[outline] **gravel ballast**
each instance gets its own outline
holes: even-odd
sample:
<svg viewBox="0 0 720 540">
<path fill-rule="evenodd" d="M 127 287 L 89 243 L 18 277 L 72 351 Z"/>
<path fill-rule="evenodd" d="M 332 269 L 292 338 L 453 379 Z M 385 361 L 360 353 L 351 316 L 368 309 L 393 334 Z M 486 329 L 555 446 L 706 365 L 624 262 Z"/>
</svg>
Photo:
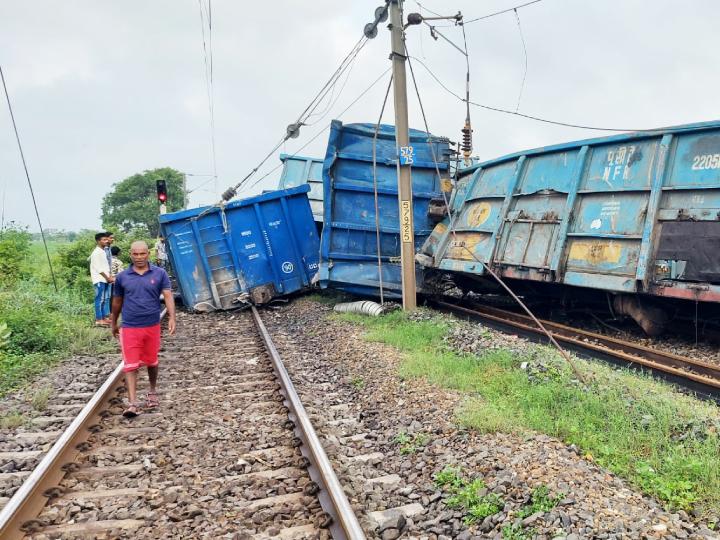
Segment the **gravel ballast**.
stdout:
<svg viewBox="0 0 720 540">
<path fill-rule="evenodd" d="M 333 306 L 306 297 L 264 315 L 273 337 L 302 393 L 311 392 L 309 410 L 319 416 L 331 407 L 346 407 L 347 421 L 315 425 L 330 457 L 341 464 L 338 474 L 370 537 L 388 539 L 401 537 L 436 539 L 502 538 L 503 527 L 527 534 L 516 538 L 680 538 L 707 539 L 720 537 L 686 512 L 666 512 L 659 502 L 639 492 L 617 476 L 581 456 L 576 448 L 542 434 L 484 434 L 460 427 L 454 414 L 463 401 L 463 396 L 428 384 L 420 379 L 402 380 L 397 373 L 403 357 L 395 348 L 363 340 L 364 329 L 331 315 Z M 459 466 L 469 475 L 483 479 L 488 492 L 498 494 L 504 503 L 501 511 L 469 527 L 463 521 L 463 513 L 447 507 L 447 494 L 437 487 L 432 476 L 447 466 Z M 534 488 L 545 485 L 553 495 L 563 494 L 555 508 L 520 518 L 516 514 L 530 502 Z M 523 340 L 485 329 L 480 332 L 485 346 L 521 351 L 529 345 Z M 423 509 L 405 519 L 379 523 L 367 517 L 369 512 L 417 504 Z M 350 458 L 358 454 L 375 457 L 361 463 Z M 370 477 L 395 479 L 391 481 L 367 484 Z M 410 439 L 409 445 L 397 441 Z"/>
</svg>

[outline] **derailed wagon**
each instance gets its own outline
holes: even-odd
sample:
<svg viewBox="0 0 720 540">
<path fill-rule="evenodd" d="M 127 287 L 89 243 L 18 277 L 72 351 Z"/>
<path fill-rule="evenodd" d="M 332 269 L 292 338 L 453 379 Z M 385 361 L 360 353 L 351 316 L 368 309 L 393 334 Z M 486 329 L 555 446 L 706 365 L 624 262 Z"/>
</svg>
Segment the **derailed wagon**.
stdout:
<svg viewBox="0 0 720 540">
<path fill-rule="evenodd" d="M 328 145 L 323 167 L 324 214 L 319 276 L 321 286 L 339 289 L 368 296 L 378 296 L 381 288 L 386 296 L 398 298 L 401 294 L 400 238 L 397 172 L 398 154 L 393 126 L 381 125 L 376 139 L 375 132 L 376 126 L 371 124 L 344 124 L 335 119 L 331 125 Z M 410 129 L 410 142 L 413 149 L 412 180 L 415 242 L 416 250 L 420 248 L 436 222 L 434 211 L 437 207 L 434 202 L 441 198 L 443 185 L 449 190 L 450 180 L 445 181 L 437 174 L 447 175 L 449 167 L 449 139 Z M 417 264 L 416 275 L 418 289 L 422 290 L 424 280 L 422 267 Z"/>
<path fill-rule="evenodd" d="M 670 317 L 667 308 L 651 300 L 663 297 L 702 303 L 720 303 L 720 122 L 715 121 L 561 144 L 509 155 L 473 166 L 460 174 L 451 203 L 451 216 L 435 227 L 417 258 L 424 266 L 456 274 L 462 278 L 487 279 L 486 267 L 522 286 L 532 286 L 534 293 L 557 291 L 552 286 L 571 286 L 576 293 L 589 296 L 592 291 L 607 291 L 612 311 L 632 316 L 649 335 L 661 333 Z"/>
<path fill-rule="evenodd" d="M 249 303 L 263 304 L 275 297 L 292 293 L 311 286 L 318 270 L 319 239 L 307 195 L 310 186 L 303 185 L 291 189 L 275 191 L 218 206 L 191 209 L 160 216 L 161 231 L 166 240 L 170 259 L 184 304 L 195 311 L 206 311 L 232 309 Z"/>
</svg>

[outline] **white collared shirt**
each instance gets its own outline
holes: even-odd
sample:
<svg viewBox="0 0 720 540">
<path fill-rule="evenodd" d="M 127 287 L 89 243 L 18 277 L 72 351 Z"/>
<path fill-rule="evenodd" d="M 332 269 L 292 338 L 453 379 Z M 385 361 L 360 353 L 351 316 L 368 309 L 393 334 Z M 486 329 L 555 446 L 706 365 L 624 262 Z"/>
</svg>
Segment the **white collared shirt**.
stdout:
<svg viewBox="0 0 720 540">
<path fill-rule="evenodd" d="M 90 273 L 93 284 L 100 283 L 107 283 L 107 280 L 99 273 L 102 272 L 109 276 L 111 274 L 110 269 L 105 251 L 97 245 L 90 256 Z"/>
</svg>

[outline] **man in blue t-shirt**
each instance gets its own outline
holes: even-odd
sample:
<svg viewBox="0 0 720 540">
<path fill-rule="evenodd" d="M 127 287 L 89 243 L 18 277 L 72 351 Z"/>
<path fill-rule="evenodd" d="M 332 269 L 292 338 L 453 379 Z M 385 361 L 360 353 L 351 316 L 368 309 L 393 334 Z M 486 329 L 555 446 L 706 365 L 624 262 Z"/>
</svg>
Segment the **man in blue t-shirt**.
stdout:
<svg viewBox="0 0 720 540">
<path fill-rule="evenodd" d="M 146 242 L 138 241 L 132 244 L 130 249 L 131 267 L 117 275 L 113 292 L 111 323 L 113 335 L 120 338 L 126 382 L 128 389 L 129 406 L 122 414 L 127 417 L 137 416 L 141 408 L 136 398 L 137 370 L 142 366 L 147 366 L 150 386 L 146 401 L 146 408 L 156 408 L 159 404 L 157 390 L 158 364 L 158 354 L 160 347 L 160 318 L 161 310 L 160 295 L 164 298 L 168 319 L 168 333 L 173 336 L 176 327 L 175 308 L 168 275 L 165 270 L 149 263 L 149 250 Z M 122 329 L 118 324 L 118 318 L 122 313 Z"/>
</svg>

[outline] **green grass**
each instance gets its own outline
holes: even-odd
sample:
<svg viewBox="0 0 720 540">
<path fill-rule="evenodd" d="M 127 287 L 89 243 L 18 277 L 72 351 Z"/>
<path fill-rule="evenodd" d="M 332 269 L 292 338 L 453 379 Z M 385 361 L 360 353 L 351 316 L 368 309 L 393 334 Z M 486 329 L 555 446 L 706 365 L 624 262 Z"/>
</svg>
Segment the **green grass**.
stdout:
<svg viewBox="0 0 720 540">
<path fill-rule="evenodd" d="M 407 455 L 415 453 L 427 445 L 430 440 L 430 436 L 426 433 L 420 432 L 411 435 L 401 430 L 394 439 L 394 443 L 398 445 L 399 449 L 401 455 Z"/>
<path fill-rule="evenodd" d="M 539 485 L 532 491 L 530 504 L 522 508 L 516 515 L 521 518 L 527 517 L 537 512 L 547 512 L 553 509 L 564 498 L 564 494 L 560 493 L 554 497 L 550 496 L 550 489 L 545 485 Z"/>
<path fill-rule="evenodd" d="M 625 478 L 649 494 L 656 496 L 670 508 L 713 513 L 720 511 L 720 415 L 716 406 L 673 391 L 670 386 L 625 370 L 615 370 L 605 365 L 577 360 L 589 385 L 584 386 L 575 380 L 569 367 L 554 350 L 529 344 L 526 353 L 520 354 L 502 350 L 492 351 L 480 356 L 459 354 L 450 350 L 443 340 L 450 323 L 442 316 L 419 322 L 409 321 L 403 312 L 395 312 L 376 319 L 352 315 L 335 315 L 343 320 L 365 326 L 367 339 L 392 345 L 404 353 L 400 373 L 403 378 L 421 377 L 434 384 L 466 394 L 467 398 L 458 413 L 460 423 L 484 432 L 522 433 L 528 431 L 545 433 L 580 448 L 585 456 Z M 531 366 L 542 365 L 544 370 L 521 370 L 520 364 L 527 361 Z"/>
<path fill-rule="evenodd" d="M 19 427 L 27 422 L 27 418 L 22 414 L 13 410 L 12 412 L 7 413 L 0 416 L 0 429 L 13 429 Z"/>
<path fill-rule="evenodd" d="M 5 325 L 7 335 L 0 350 L 0 397 L 23 385 L 61 359 L 74 355 L 103 353 L 114 349 L 108 332 L 93 327 L 93 307 L 87 303 L 82 295 L 70 289 L 62 289 L 57 293 L 47 284 L 33 280 L 25 280 L 8 287 L 0 288 L 0 325 Z"/>
<path fill-rule="evenodd" d="M 520 525 L 512 524 L 510 525 L 505 525 L 501 531 L 503 540 L 531 540 L 535 534 L 535 529 L 525 529 Z"/>
<path fill-rule="evenodd" d="M 463 477 L 462 471 L 458 468 L 447 467 L 434 476 L 436 486 L 444 490 L 446 496 L 445 503 L 450 509 L 461 510 L 464 514 L 463 522 L 467 525 L 471 525 L 483 521 L 486 517 L 494 515 L 503 509 L 504 503 L 498 494 L 486 493 L 486 486 L 481 478 L 467 479 Z"/>
<path fill-rule="evenodd" d="M 49 399 L 52 393 L 52 387 L 46 386 L 35 392 L 31 400 L 31 404 L 34 410 L 41 412 L 46 410 Z"/>
</svg>

